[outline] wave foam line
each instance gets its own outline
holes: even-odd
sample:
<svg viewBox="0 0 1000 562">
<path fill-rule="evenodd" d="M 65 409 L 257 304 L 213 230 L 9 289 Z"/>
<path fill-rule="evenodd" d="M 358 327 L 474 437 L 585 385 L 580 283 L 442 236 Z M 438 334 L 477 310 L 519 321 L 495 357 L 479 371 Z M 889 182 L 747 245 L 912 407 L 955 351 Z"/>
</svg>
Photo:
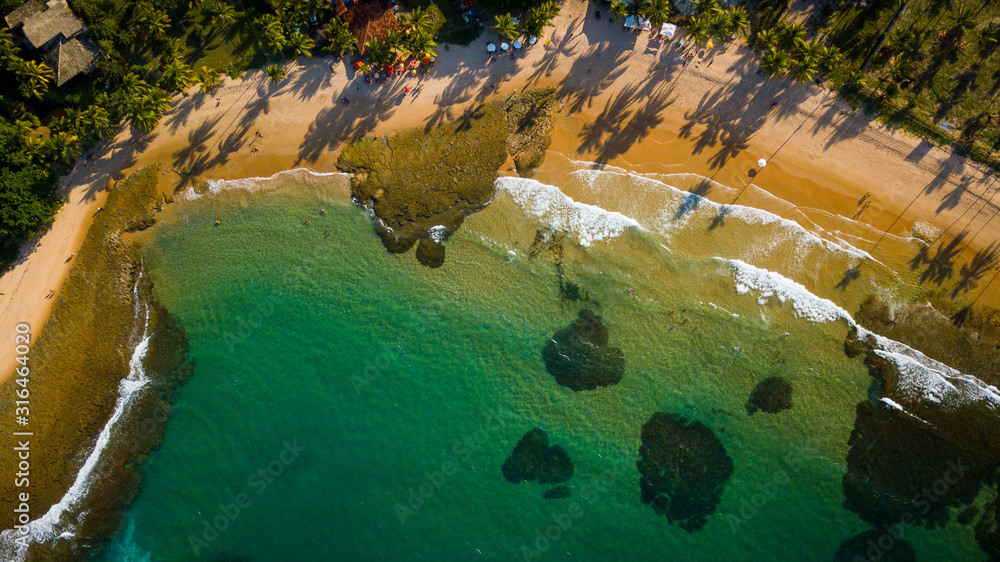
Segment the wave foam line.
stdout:
<svg viewBox="0 0 1000 562">
<path fill-rule="evenodd" d="M 842 319 L 852 326 L 856 323 L 850 314 L 831 300 L 822 298 L 812 293 L 804 286 L 780 274 L 748 264 L 740 260 L 715 257 L 715 259 L 727 265 L 735 274 L 736 290 L 740 295 L 754 290 L 758 296 L 758 304 L 764 305 L 773 297 L 783 303 L 790 300 L 797 316 L 813 322 L 830 322 Z"/>
<path fill-rule="evenodd" d="M 31 543 L 40 543 L 59 538 L 75 538 L 76 526 L 71 522 L 76 518 L 71 515 L 78 511 L 80 501 L 86 496 L 95 477 L 95 469 L 109 443 L 122 415 L 132 402 L 136 392 L 143 388 L 149 381 L 143 364 L 151 335 L 146 333 L 149 325 L 149 312 L 147 308 L 144 322 L 143 337 L 134 349 L 129 364 L 129 374 L 119 383 L 119 393 L 113 413 L 98 436 L 93 449 L 78 473 L 73 483 L 58 503 L 52 505 L 44 515 L 29 523 L 30 539 Z M 15 540 L 18 536 L 18 532 L 10 528 L 0 533 L 0 552 L 19 562 L 25 561 L 27 549 L 19 546 Z M 67 514 L 71 519 L 66 522 L 62 521 Z"/>
<path fill-rule="evenodd" d="M 293 168 L 295 169 L 281 171 L 266 177 L 254 177 L 234 179 L 206 180 L 207 191 L 213 194 L 218 194 L 224 191 L 237 189 L 252 192 L 260 191 L 269 188 L 283 180 L 302 178 L 317 179 L 333 177 L 351 178 L 351 174 L 340 172 L 316 172 L 307 168 Z M 205 194 L 196 191 L 192 186 L 184 194 L 184 198 L 188 200 L 198 200 Z"/>
<path fill-rule="evenodd" d="M 625 171 L 592 169 L 581 169 L 571 173 L 583 179 L 585 183 L 593 188 L 597 179 L 602 176 L 611 175 L 628 176 L 633 182 L 651 184 L 662 190 L 666 190 L 675 200 L 676 205 L 663 210 L 663 215 L 677 217 L 677 220 L 661 221 L 658 233 L 669 236 L 669 230 L 683 227 L 687 222 L 688 217 L 697 213 L 705 213 L 700 209 L 710 209 L 716 215 L 737 218 L 749 225 L 758 226 L 779 225 L 790 233 L 799 236 L 800 241 L 833 251 L 843 253 L 856 259 L 864 259 L 879 263 L 869 253 L 842 240 L 838 243 L 824 238 L 807 229 L 794 220 L 788 219 L 766 210 L 740 205 L 716 203 L 704 197 L 699 197 L 692 209 L 679 213 L 683 204 L 691 205 L 691 192 L 681 190 L 661 179 Z"/>
<path fill-rule="evenodd" d="M 556 187 L 542 183 L 532 179 L 511 177 L 501 177 L 496 180 L 496 187 L 511 195 L 517 204 L 521 206 L 525 211 L 538 218 L 552 228 L 574 232 L 577 236 L 581 246 L 589 247 L 593 242 L 616 238 L 630 228 L 642 228 L 636 220 L 617 212 L 606 210 L 600 207 L 575 201 Z"/>
<path fill-rule="evenodd" d="M 879 348 L 874 351 L 877 355 L 893 362 L 898 368 L 898 398 L 904 398 L 907 403 L 933 403 L 949 408 L 960 408 L 976 403 L 982 403 L 992 410 L 1000 410 L 1000 391 L 994 386 L 988 385 L 974 376 L 965 374 L 902 343 L 877 334 L 857 324 L 848 312 L 831 301 L 817 296 L 801 285 L 777 273 L 755 267 L 739 260 L 715 258 L 729 266 L 735 273 L 736 291 L 741 294 L 756 290 L 760 306 L 766 304 L 772 296 L 783 302 L 790 301 L 797 315 L 814 322 L 829 322 L 842 319 L 857 327 L 861 337 L 874 336 Z M 884 402 L 893 407 L 905 408 L 885 397 Z"/>
</svg>

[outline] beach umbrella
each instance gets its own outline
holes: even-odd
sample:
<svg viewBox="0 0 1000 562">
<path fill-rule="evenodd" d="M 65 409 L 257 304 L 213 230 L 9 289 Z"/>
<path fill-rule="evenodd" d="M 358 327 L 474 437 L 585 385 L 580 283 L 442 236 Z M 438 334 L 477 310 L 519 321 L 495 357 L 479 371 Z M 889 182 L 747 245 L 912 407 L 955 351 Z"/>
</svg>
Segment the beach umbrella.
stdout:
<svg viewBox="0 0 1000 562">
<path fill-rule="evenodd" d="M 758 160 L 758 166 L 761 168 L 765 167 L 767 163 L 766 159 L 762 158 Z"/>
<path fill-rule="evenodd" d="M 432 61 L 432 59 L 430 57 L 426 56 L 421 59 L 422 64 L 427 65 L 431 63 Z"/>
<path fill-rule="evenodd" d="M 500 46 L 501 50 L 505 52 L 510 48 L 507 42 L 503 42 Z"/>
<path fill-rule="evenodd" d="M 487 45 L 487 51 L 491 53 L 496 51 L 496 45 L 492 42 Z"/>
<path fill-rule="evenodd" d="M 711 48 L 715 45 L 714 44 L 712 41 L 708 41 L 706 45 L 708 49 L 709 48 Z"/>
<path fill-rule="evenodd" d="M 515 40 L 513 43 L 514 50 L 515 49 L 520 49 L 522 48 L 522 44 L 519 40 Z"/>
<path fill-rule="evenodd" d="M 410 93 L 411 90 L 410 87 L 405 87 L 404 90 L 405 93 Z"/>
<path fill-rule="evenodd" d="M 537 38 L 535 37 L 530 37 L 528 41 L 529 46 L 530 45 L 534 45 L 537 42 Z"/>
<path fill-rule="evenodd" d="M 356 61 L 354 64 L 354 68 L 356 69 L 360 69 L 363 65 L 364 64 L 360 61 Z"/>
</svg>

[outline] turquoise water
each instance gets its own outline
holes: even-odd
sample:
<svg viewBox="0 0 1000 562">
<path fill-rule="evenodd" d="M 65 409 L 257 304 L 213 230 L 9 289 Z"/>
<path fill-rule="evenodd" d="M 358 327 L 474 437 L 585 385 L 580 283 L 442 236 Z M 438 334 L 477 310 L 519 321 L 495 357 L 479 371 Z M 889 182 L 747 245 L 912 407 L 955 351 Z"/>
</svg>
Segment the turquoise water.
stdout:
<svg viewBox="0 0 1000 562">
<path fill-rule="evenodd" d="M 869 527 L 842 506 L 841 480 L 856 403 L 868 397 L 868 370 L 843 355 L 844 321 L 814 322 L 798 315 L 790 302 L 759 304 L 758 293 L 738 294 L 732 269 L 711 256 L 672 250 L 658 234 L 634 229 L 584 248 L 568 240 L 563 267 L 593 302 L 569 302 L 560 297 L 552 256 L 528 257 L 526 250 L 539 224 L 505 193 L 448 241 L 445 267 L 425 269 L 410 255 L 389 255 L 375 236 L 368 215 L 344 198 L 341 177 L 328 186 L 296 186 L 251 194 L 236 190 L 178 204 L 173 219 L 158 227 L 144 250 L 156 298 L 182 321 L 190 337 L 195 374 L 179 393 L 162 446 L 143 466 L 144 486 L 104 556 L 108 560 L 709 560 L 830 560 L 841 542 Z M 708 425 L 722 441 L 736 469 L 705 529 L 689 534 L 640 502 L 637 465 L 641 426 L 656 411 L 678 413 Z M 539 354 L 548 336 L 572 322 L 581 306 L 597 311 L 610 330 L 610 342 L 625 354 L 626 372 L 621 384 L 591 392 L 575 392 L 557 385 Z M 542 499 L 543 486 L 505 481 L 499 468 L 523 434 L 538 426 L 567 451 L 575 466 L 568 499 Z M 980 560 L 970 529 L 953 525 L 941 531 L 910 530 L 906 536 L 923 560 Z M 794 408 L 775 415 L 746 415 L 743 405 L 757 381 L 779 374 L 794 384 Z"/>
</svg>

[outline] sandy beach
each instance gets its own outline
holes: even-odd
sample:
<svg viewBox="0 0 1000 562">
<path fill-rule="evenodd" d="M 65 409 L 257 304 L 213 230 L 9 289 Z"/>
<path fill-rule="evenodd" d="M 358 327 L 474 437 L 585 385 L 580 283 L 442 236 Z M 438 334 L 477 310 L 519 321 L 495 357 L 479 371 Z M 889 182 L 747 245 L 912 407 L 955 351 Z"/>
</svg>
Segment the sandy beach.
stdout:
<svg viewBox="0 0 1000 562">
<path fill-rule="evenodd" d="M 153 132 L 142 137 L 127 130 L 89 159 L 81 158 L 72 174 L 63 179 L 65 204 L 51 228 L 26 250 L 18 264 L 0 279 L 0 339 L 12 342 L 16 324 L 28 323 L 37 338 L 92 219 L 105 198 L 107 186 L 124 173 L 156 161 L 165 163 L 161 186 L 169 194 L 203 179 L 257 177 L 296 167 L 332 172 L 341 144 L 360 135 L 375 135 L 448 121 L 473 105 L 528 88 L 555 87 L 561 100 L 552 150 L 580 159 L 614 165 L 638 172 L 696 173 L 737 189 L 750 181 L 791 203 L 851 218 L 862 195 L 871 191 L 872 207 L 858 218 L 877 230 L 904 233 L 919 219 L 956 235 L 963 227 L 978 235 L 964 252 L 968 255 L 998 239 L 1000 220 L 989 221 L 999 200 L 977 213 L 992 192 L 991 180 L 977 164 L 898 131 L 888 129 L 841 101 L 824 88 L 757 76 L 758 56 L 739 42 L 696 52 L 691 64 L 683 65 L 686 50 L 593 17 L 589 2 L 567 1 L 554 27 L 537 46 L 491 60 L 484 46 L 495 37 L 488 30 L 469 47 L 438 47 L 439 57 L 429 72 L 368 85 L 351 69 L 355 56 L 338 61 L 316 58 L 287 64 L 287 79 L 272 85 L 261 71 L 254 71 L 205 95 L 192 90 L 175 98 L 174 106 Z M 13 346 L 2 346 L 0 373 L 5 380 L 13 370 Z M 977 304 L 997 305 L 998 285 Z M 755 175 L 760 157 L 770 162 Z"/>
</svg>

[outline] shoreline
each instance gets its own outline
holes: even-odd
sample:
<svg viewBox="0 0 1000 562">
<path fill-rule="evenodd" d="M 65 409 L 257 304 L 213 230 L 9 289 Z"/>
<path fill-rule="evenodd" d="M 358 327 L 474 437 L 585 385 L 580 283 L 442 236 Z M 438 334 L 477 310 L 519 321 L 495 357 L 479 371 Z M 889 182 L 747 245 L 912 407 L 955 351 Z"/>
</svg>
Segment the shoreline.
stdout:
<svg viewBox="0 0 1000 562">
<path fill-rule="evenodd" d="M 24 258 L 0 280 L 0 335 L 13 341 L 14 325 L 27 321 L 38 336 L 69 269 L 97 208 L 102 205 L 111 179 L 154 162 L 165 162 L 174 169 L 162 172 L 160 188 L 170 196 L 200 180 L 263 177 L 301 166 L 320 172 L 333 172 L 341 146 L 353 138 L 433 125 L 453 119 L 469 107 L 527 88 L 555 87 L 561 103 L 551 150 L 580 159 L 624 167 L 635 172 L 696 173 L 738 190 L 749 182 L 796 206 L 806 206 L 849 217 L 856 200 L 871 190 L 874 211 L 861 219 L 876 229 L 904 233 L 917 218 L 943 229 L 964 224 L 963 212 L 971 202 L 978 208 L 988 187 L 984 174 L 964 158 L 873 122 L 826 90 L 756 76 L 756 55 L 744 46 L 720 46 L 703 53 L 701 68 L 680 65 L 682 51 L 590 17 L 587 2 L 567 2 L 546 39 L 513 60 L 502 56 L 491 64 L 485 52 L 489 31 L 468 47 L 439 47 L 439 57 L 427 75 L 365 85 L 349 66 L 354 57 L 336 61 L 318 58 L 288 65 L 288 79 L 271 85 L 260 70 L 251 72 L 238 81 L 226 79 L 215 93 L 176 95 L 174 106 L 154 132 L 139 140 L 126 131 L 89 161 L 84 158 L 64 181 L 67 201 L 51 227 Z M 1000 220 L 991 222 L 963 253 L 966 259 L 1000 234 Z M 0 382 L 11 375 L 14 357 L 9 350 L 0 355 Z M 760 157 L 773 160 L 753 179 L 748 174 Z M 997 306 L 1000 284 L 977 304 Z M 975 214 L 969 228 L 975 234 L 990 215 Z M 260 152 L 248 153 L 252 143 Z M 346 96 L 351 104 L 336 101 Z"/>
</svg>

